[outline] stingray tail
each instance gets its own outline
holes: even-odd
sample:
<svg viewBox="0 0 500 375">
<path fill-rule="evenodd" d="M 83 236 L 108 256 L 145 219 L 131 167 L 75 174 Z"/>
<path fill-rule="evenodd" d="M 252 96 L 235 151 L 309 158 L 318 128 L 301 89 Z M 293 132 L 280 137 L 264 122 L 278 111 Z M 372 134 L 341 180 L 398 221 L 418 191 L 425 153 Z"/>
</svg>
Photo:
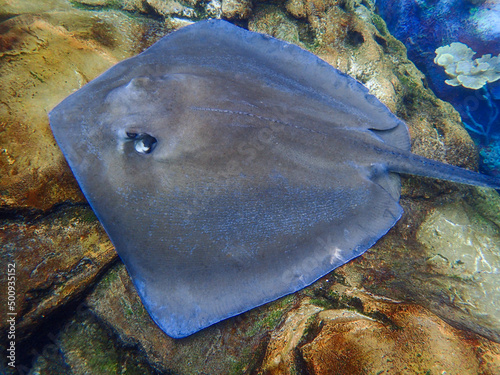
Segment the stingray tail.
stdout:
<svg viewBox="0 0 500 375">
<path fill-rule="evenodd" d="M 389 171 L 398 173 L 416 175 L 450 181 L 464 184 L 487 187 L 496 189 L 500 189 L 500 178 L 489 176 L 451 165 L 443 163 L 413 154 L 400 154 L 395 160 L 389 163 L 388 167 Z"/>
</svg>

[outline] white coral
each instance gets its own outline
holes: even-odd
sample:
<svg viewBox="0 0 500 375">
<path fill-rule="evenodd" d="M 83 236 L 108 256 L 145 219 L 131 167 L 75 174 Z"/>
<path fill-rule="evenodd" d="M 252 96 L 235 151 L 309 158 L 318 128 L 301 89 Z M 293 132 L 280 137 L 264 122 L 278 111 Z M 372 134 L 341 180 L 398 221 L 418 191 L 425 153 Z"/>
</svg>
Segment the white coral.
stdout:
<svg viewBox="0 0 500 375">
<path fill-rule="evenodd" d="M 463 43 L 455 42 L 449 45 L 437 48 L 435 52 L 436 56 L 434 62 L 439 65 L 444 67 L 447 74 L 451 79 L 445 81 L 448 85 L 455 86 L 461 86 L 472 89 L 478 89 L 484 86 L 488 82 L 493 82 L 500 79 L 500 54 L 492 57 L 490 53 L 472 61 L 475 52 L 469 47 Z"/>
</svg>

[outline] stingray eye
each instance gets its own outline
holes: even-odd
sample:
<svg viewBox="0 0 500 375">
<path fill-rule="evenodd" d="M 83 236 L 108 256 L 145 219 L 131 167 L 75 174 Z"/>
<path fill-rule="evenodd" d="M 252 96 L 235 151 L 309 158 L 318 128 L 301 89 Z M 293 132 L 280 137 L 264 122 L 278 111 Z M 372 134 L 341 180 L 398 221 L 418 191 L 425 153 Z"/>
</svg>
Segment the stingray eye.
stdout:
<svg viewBox="0 0 500 375">
<path fill-rule="evenodd" d="M 134 138 L 133 136 L 134 142 L 134 146 L 136 151 L 141 154 L 148 154 L 152 152 L 157 143 L 157 139 L 148 134 L 142 134 L 138 135 L 136 134 Z"/>
<path fill-rule="evenodd" d="M 132 139 L 133 139 L 137 138 L 138 134 L 139 133 L 130 132 L 126 132 L 126 134 L 127 138 Z"/>
</svg>

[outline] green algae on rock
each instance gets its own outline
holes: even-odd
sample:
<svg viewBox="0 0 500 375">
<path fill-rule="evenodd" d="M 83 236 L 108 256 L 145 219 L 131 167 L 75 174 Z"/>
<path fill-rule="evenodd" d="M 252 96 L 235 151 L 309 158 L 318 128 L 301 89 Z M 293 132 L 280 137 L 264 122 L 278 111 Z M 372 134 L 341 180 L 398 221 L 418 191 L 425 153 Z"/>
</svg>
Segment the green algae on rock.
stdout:
<svg viewBox="0 0 500 375">
<path fill-rule="evenodd" d="M 49 374 L 67 373 L 75 375 L 98 374 L 158 375 L 158 371 L 148 362 L 144 354 L 133 346 L 124 348 L 117 337 L 88 310 L 84 303 L 77 305 L 76 311 L 67 323 L 63 325 L 57 335 L 49 334 L 51 349 L 45 348 L 35 359 L 30 373 Z"/>
</svg>

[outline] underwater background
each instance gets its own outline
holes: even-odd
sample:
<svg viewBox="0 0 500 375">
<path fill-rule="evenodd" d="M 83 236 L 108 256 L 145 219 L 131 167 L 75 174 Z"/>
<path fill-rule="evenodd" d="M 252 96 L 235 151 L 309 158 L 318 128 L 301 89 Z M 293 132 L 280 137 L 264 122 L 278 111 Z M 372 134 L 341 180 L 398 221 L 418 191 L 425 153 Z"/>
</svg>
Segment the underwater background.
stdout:
<svg viewBox="0 0 500 375">
<path fill-rule="evenodd" d="M 496 175 L 500 173 L 499 157 L 500 137 L 500 81 L 499 74 L 500 32 L 500 2 L 492 0 L 418 1 L 396 1 L 388 0 L 377 2 L 377 10 L 387 23 L 387 27 L 393 35 L 404 43 L 408 51 L 408 56 L 425 75 L 429 86 L 439 98 L 451 103 L 460 114 L 464 125 L 478 146 L 481 157 L 480 169 L 485 173 Z M 454 59 L 449 62 L 444 61 L 450 54 Z M 458 80 L 449 80 L 455 76 Z"/>
<path fill-rule="evenodd" d="M 233 0 L 71 0 L 0 0 L 0 285 L 0 374 L 390 374 L 500 374 L 500 200 L 496 191 L 413 177 L 403 177 L 401 204 L 405 213 L 395 227 L 364 255 L 339 268 L 306 289 L 217 324 L 181 341 L 169 338 L 154 323 L 144 309 L 124 267 L 78 187 L 50 131 L 47 114 L 59 101 L 121 60 L 136 55 L 163 36 L 180 27 L 204 18 L 222 18 L 253 31 L 265 33 L 303 47 L 361 82 L 410 127 L 413 153 L 494 175 L 500 172 L 499 82 L 500 24 L 500 2 L 491 0 L 403 1 L 309 0 L 267 1 Z"/>
</svg>

